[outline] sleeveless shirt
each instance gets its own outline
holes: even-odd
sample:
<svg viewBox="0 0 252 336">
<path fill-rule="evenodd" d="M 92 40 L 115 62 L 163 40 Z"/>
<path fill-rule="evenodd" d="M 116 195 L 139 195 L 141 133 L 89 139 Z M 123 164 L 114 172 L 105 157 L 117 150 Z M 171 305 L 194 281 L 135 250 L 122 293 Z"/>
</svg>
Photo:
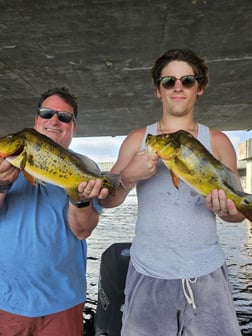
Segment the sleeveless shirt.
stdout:
<svg viewBox="0 0 252 336">
<path fill-rule="evenodd" d="M 207 208 L 204 197 L 182 181 L 180 181 L 179 189 L 175 188 L 171 179 L 169 170 L 159 159 L 157 173 L 148 180 L 138 181 L 137 186 L 138 208 L 135 236 L 132 243 L 131 250 L 131 260 L 136 270 L 145 275 L 163 279 L 179 279 L 197 277 L 208 274 L 212 272 L 222 265 L 225 261 L 224 253 L 220 245 L 218 240 L 215 215 Z M 209 127 L 199 124 L 198 139 L 211 153 L 210 135 Z M 157 123 L 147 126 L 145 136 L 143 140 L 143 149 L 147 133 L 157 135 Z"/>
</svg>

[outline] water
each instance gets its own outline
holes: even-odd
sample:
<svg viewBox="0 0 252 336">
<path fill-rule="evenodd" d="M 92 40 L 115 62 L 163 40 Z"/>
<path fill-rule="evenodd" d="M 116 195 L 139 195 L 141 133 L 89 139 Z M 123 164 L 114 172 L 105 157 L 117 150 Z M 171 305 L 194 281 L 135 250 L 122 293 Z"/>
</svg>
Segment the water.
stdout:
<svg viewBox="0 0 252 336">
<path fill-rule="evenodd" d="M 233 295 L 236 311 L 243 335 L 252 335 L 252 225 L 246 221 L 239 223 L 230 223 L 219 221 L 218 226 L 219 237 L 225 253 L 230 276 L 230 280 L 233 290 Z M 100 261 L 101 256 L 105 249 L 114 243 L 125 242 L 131 242 L 134 235 L 134 231 L 136 218 L 136 197 L 129 195 L 123 204 L 117 208 L 109 209 L 104 209 L 100 219 L 99 224 L 88 239 L 88 254 L 87 277 L 88 292 L 87 296 L 89 300 L 95 302 L 97 301 L 98 284 Z"/>
<path fill-rule="evenodd" d="M 240 223 L 229 223 L 220 221 L 218 225 L 218 231 L 221 243 L 225 253 L 229 270 L 229 276 L 233 291 L 233 297 L 238 318 L 243 335 L 252 335 L 252 225 L 247 221 Z"/>
</svg>

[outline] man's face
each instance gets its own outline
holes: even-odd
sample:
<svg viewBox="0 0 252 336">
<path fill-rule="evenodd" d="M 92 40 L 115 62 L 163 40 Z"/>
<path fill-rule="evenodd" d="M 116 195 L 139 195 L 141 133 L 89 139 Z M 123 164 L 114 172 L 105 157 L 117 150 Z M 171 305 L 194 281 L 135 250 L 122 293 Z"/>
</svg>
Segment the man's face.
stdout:
<svg viewBox="0 0 252 336">
<path fill-rule="evenodd" d="M 199 88 L 199 84 L 196 80 L 195 84 L 190 87 L 185 87 L 181 81 L 177 79 L 173 87 L 166 89 L 161 83 L 156 92 L 157 96 L 162 100 L 164 110 L 170 114 L 177 116 L 181 116 L 189 114 L 187 113 L 192 113 L 198 96 L 202 96 L 204 90 Z M 194 75 L 192 67 L 187 63 L 183 61 L 172 61 L 163 68 L 161 73 L 161 77 L 170 76 L 174 77 L 178 79 L 184 76 L 190 75 Z"/>
<path fill-rule="evenodd" d="M 34 128 L 39 132 L 47 136 L 59 144 L 63 147 L 67 149 L 71 142 L 72 138 L 76 132 L 76 124 L 73 118 L 69 123 L 63 122 L 59 120 L 57 114 L 55 114 L 49 119 L 44 119 L 38 115 L 35 117 L 35 121 Z M 60 97 L 56 95 L 53 95 L 44 100 L 41 106 L 45 108 L 49 108 L 53 110 L 67 112 L 73 114 L 75 113 L 72 106 L 66 102 Z"/>
</svg>

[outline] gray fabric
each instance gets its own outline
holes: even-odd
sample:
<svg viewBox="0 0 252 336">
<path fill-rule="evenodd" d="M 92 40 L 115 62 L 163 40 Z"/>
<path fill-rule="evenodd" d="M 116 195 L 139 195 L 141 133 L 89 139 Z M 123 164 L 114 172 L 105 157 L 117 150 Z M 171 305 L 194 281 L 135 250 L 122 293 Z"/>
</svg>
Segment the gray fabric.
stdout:
<svg viewBox="0 0 252 336">
<path fill-rule="evenodd" d="M 148 276 L 164 279 L 173 279 L 197 277 L 207 274 L 215 270 L 225 262 L 225 256 L 219 243 L 216 228 L 216 219 L 214 214 L 207 207 L 204 198 L 185 183 L 181 181 L 178 189 L 174 187 L 168 168 L 159 160 L 157 173 L 148 180 L 139 181 L 137 184 L 138 206 L 138 212 L 136 226 L 136 234 L 131 247 L 131 259 L 133 264 L 137 271 Z M 207 148 L 211 148 L 209 130 L 206 126 L 199 124 L 198 138 Z M 151 132 L 156 134 L 156 123 L 147 127 L 146 134 Z"/>
<path fill-rule="evenodd" d="M 157 279 L 137 273 L 130 262 L 126 284 L 126 300 L 123 315 L 123 324 L 121 336 L 148 336 L 152 335 L 159 336 L 241 336 L 240 330 L 234 310 L 229 283 L 227 277 L 226 267 L 224 266 L 209 274 L 198 278 L 196 282 L 190 284 L 196 305 L 196 309 L 187 302 L 182 285 L 182 280 L 169 280 Z"/>
</svg>

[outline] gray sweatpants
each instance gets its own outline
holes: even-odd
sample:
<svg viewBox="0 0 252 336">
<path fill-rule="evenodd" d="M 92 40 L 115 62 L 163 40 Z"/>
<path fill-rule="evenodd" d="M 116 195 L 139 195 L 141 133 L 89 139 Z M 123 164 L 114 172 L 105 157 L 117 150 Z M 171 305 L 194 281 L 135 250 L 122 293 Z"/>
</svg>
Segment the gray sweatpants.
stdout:
<svg viewBox="0 0 252 336">
<path fill-rule="evenodd" d="M 130 262 L 126 283 L 125 293 L 126 295 L 125 305 L 123 313 L 123 324 L 121 334 L 123 336 L 221 336 L 241 336 L 239 325 L 236 316 L 233 304 L 226 266 L 221 267 L 212 273 L 195 279 L 187 280 L 164 280 L 150 277 L 137 273 Z"/>
</svg>

